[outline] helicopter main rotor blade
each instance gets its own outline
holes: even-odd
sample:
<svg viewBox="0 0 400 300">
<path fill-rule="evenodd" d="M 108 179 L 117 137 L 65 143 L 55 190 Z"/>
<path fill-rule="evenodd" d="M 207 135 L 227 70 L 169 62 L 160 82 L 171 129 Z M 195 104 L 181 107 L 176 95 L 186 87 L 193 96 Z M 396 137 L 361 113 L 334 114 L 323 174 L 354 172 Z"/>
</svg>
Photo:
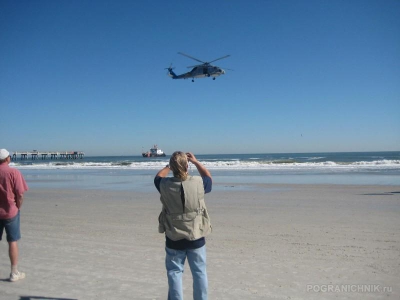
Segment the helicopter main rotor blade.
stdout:
<svg viewBox="0 0 400 300">
<path fill-rule="evenodd" d="M 218 58 L 209 62 L 210 63 L 215 62 L 215 61 L 223 59 L 228 57 L 231 55 L 225 55 L 225 56 Z"/>
<path fill-rule="evenodd" d="M 193 57 L 181 52 L 179 52 L 177 53 L 187 57 L 199 62 L 203 63 L 207 63 L 205 62 Z"/>
</svg>

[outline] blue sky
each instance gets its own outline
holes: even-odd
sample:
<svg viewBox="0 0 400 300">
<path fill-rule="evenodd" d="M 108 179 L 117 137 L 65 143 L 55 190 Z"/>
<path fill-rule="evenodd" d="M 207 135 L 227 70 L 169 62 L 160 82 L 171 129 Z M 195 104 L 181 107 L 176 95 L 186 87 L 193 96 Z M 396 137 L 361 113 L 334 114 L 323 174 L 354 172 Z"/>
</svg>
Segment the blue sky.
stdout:
<svg viewBox="0 0 400 300">
<path fill-rule="evenodd" d="M 191 151 L 199 154 L 240 153 L 313 152 L 400 150 L 400 1 L 350 1 L 346 0 L 290 1 L 103 1 L 30 1 L 2 0 L 0 4 L 0 94 L 2 131 L 0 137 L 0 147 L 13 151 L 36 149 L 46 151 L 80 150 L 89 155 L 138 155 L 156 143 L 168 154 L 176 150 Z M 229 58 L 214 63 L 219 67 L 233 69 L 217 79 L 173 80 L 167 76 L 165 68 L 173 63 L 176 74 L 187 72 L 196 62 L 178 54 L 179 50 L 207 62 L 230 53 Z"/>
</svg>

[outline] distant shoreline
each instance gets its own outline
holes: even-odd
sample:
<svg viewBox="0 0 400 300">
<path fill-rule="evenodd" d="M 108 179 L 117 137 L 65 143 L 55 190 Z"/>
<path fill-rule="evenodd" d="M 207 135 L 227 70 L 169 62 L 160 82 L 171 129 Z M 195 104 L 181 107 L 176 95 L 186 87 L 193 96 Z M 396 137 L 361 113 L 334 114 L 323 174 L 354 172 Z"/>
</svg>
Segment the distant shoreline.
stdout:
<svg viewBox="0 0 400 300">
<path fill-rule="evenodd" d="M 257 152 L 235 153 L 194 153 L 197 155 L 205 156 L 228 155 L 266 155 L 270 154 L 273 155 L 296 154 L 330 154 L 361 153 L 400 153 L 400 150 L 379 150 L 377 151 L 332 151 L 300 152 Z M 142 157 L 142 154 L 132 155 L 127 154 L 119 155 L 89 155 L 85 154 L 85 158 L 89 158 L 94 157 L 94 158 L 103 157 Z M 168 157 L 172 154 L 167 152 L 166 156 Z"/>
</svg>

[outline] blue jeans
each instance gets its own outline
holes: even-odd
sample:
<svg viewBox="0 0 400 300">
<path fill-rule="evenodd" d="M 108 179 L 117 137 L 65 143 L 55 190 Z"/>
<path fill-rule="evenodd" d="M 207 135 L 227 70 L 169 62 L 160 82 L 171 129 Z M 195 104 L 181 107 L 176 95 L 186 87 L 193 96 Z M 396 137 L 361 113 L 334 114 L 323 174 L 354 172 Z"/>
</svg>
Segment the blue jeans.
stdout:
<svg viewBox="0 0 400 300">
<path fill-rule="evenodd" d="M 198 249 L 178 250 L 171 249 L 166 247 L 166 265 L 169 288 L 168 295 L 168 300 L 183 300 L 182 277 L 184 270 L 185 260 L 187 256 L 193 279 L 193 300 L 207 300 L 208 282 L 206 268 L 206 247 L 204 246 Z"/>
</svg>

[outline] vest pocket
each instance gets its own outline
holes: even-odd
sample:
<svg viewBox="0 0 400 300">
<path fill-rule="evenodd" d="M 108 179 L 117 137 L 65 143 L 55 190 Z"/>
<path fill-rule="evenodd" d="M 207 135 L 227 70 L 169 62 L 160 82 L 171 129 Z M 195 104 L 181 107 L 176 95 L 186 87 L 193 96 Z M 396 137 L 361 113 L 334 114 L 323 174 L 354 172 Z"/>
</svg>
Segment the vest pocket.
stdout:
<svg viewBox="0 0 400 300">
<path fill-rule="evenodd" d="M 179 214 L 165 214 L 166 220 L 166 229 L 168 237 L 174 240 L 182 239 L 184 238 L 190 240 L 194 240 L 196 239 L 193 234 L 194 225 L 197 217 L 197 212 L 189 212 L 191 213 Z"/>
<path fill-rule="evenodd" d="M 158 231 L 160 233 L 164 233 L 165 231 L 165 212 L 163 211 L 161 211 L 160 215 L 159 213 L 158 222 L 159 220 Z"/>
<path fill-rule="evenodd" d="M 195 240 L 208 235 L 211 231 L 211 227 L 209 218 L 207 213 L 201 214 L 194 212 L 179 214 L 164 214 L 164 225 L 165 231 L 168 237 L 173 240 L 185 239 L 190 240 Z"/>
<path fill-rule="evenodd" d="M 198 215 L 198 219 L 197 217 L 195 221 L 194 231 L 194 235 L 198 237 L 196 239 L 207 236 L 210 232 L 211 234 L 211 226 L 210 221 L 207 215 L 206 214 L 204 215 Z"/>
</svg>

